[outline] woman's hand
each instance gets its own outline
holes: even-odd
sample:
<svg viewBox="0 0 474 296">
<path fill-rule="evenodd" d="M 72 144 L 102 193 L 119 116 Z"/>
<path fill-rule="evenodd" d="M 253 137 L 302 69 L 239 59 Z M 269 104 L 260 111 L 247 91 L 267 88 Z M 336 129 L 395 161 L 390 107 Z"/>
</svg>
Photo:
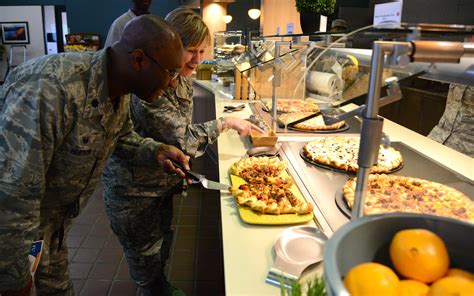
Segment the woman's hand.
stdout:
<svg viewBox="0 0 474 296">
<path fill-rule="evenodd" d="M 225 125 L 230 129 L 232 129 L 238 132 L 240 136 L 245 136 L 249 135 L 252 130 L 254 130 L 260 133 L 264 133 L 264 131 L 255 125 L 250 122 L 249 121 L 234 117 L 229 116 L 224 118 L 225 122 Z"/>
</svg>

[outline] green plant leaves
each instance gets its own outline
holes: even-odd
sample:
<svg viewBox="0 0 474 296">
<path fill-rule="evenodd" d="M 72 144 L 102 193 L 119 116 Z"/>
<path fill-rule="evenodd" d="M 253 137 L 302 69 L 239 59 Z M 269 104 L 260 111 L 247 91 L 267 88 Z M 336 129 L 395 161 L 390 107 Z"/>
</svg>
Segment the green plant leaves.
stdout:
<svg viewBox="0 0 474 296">
<path fill-rule="evenodd" d="M 335 8 L 336 0 L 296 0 L 296 7 L 298 12 L 312 12 L 319 13 L 323 15 L 329 15 L 333 13 Z"/>
</svg>

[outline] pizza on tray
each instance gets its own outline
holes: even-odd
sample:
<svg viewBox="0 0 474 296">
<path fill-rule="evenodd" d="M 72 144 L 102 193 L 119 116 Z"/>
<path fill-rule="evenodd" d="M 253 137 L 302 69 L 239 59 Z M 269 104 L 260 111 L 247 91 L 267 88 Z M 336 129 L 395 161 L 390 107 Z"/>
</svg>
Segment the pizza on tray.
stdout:
<svg viewBox="0 0 474 296">
<path fill-rule="evenodd" d="M 322 137 L 307 143 L 303 148 L 304 155 L 311 160 L 319 164 L 350 172 L 356 172 L 358 169 L 357 161 L 359 149 L 360 139 L 352 137 L 334 136 L 336 137 Z M 400 152 L 391 147 L 385 148 L 381 145 L 379 148 L 378 163 L 371 168 L 371 173 L 386 173 L 399 168 L 402 164 L 402 157 Z"/>
<path fill-rule="evenodd" d="M 277 99 L 277 111 L 282 113 L 303 112 L 312 112 L 314 113 L 319 111 L 319 108 L 317 104 L 308 100 L 290 99 Z M 265 101 L 265 106 L 268 110 L 272 110 L 272 100 Z"/>
<path fill-rule="evenodd" d="M 291 189 L 285 186 L 281 186 L 274 184 L 269 184 L 256 183 L 252 184 L 242 184 L 237 188 L 233 186 L 229 189 L 236 199 L 237 203 L 242 206 L 246 206 L 255 211 L 268 214 L 304 214 L 311 213 L 313 209 L 311 204 L 304 201 L 295 196 Z"/>
<path fill-rule="evenodd" d="M 231 173 L 244 179 L 247 183 L 236 186 L 231 186 L 230 191 L 239 205 L 246 206 L 255 211 L 262 213 L 279 215 L 280 214 L 304 214 L 311 213 L 313 209 L 311 204 L 296 196 L 293 192 L 293 180 L 285 172 L 286 166 L 286 162 L 276 158 L 260 157 L 249 157 L 241 160 L 233 164 L 230 169 Z"/>
<path fill-rule="evenodd" d="M 292 127 L 303 130 L 313 131 L 322 130 L 335 130 L 341 128 L 345 125 L 345 121 L 341 121 L 331 125 L 326 125 L 322 115 L 320 115 L 307 120 L 294 125 Z M 282 114 L 277 118 L 284 124 L 290 123 L 302 118 L 307 117 L 315 112 L 293 112 L 295 113 Z"/>
<path fill-rule="evenodd" d="M 397 175 L 371 174 L 369 177 L 364 213 L 368 215 L 392 212 L 406 212 L 426 214 L 430 214 L 464 220 L 474 223 L 474 202 L 468 197 L 455 189 L 442 184 L 421 179 Z M 347 181 L 343 187 L 343 192 L 344 198 L 350 208 L 353 206 L 355 197 L 356 178 L 352 178 Z"/>
<path fill-rule="evenodd" d="M 286 168 L 286 162 L 280 160 L 276 158 L 262 157 L 248 157 L 250 158 L 245 158 L 238 161 L 233 164 L 230 169 L 231 174 L 241 177 L 248 183 L 260 183 L 290 186 L 293 182 L 291 177 L 282 175 Z"/>
</svg>

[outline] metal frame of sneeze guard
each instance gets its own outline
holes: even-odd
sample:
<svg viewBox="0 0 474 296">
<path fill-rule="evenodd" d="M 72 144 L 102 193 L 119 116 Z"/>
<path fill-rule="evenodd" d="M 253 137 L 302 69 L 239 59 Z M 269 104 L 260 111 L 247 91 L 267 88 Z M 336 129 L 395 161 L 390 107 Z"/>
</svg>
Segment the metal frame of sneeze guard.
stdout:
<svg viewBox="0 0 474 296">
<path fill-rule="evenodd" d="M 291 50 L 293 46 L 299 47 L 300 46 L 306 47 L 310 50 L 314 48 L 314 42 L 303 42 L 299 41 L 296 43 L 293 41 L 275 41 L 274 56 L 273 66 L 272 93 L 272 107 L 271 114 L 273 119 L 272 122 L 272 130 L 276 131 L 277 125 L 277 88 L 281 86 L 282 69 L 284 66 L 281 60 L 280 51 L 280 47 L 283 45 L 289 45 L 290 49 L 289 55 L 293 55 L 293 52 Z M 306 59 L 303 61 L 305 68 L 307 63 Z M 305 58 L 308 52 L 310 51 L 306 51 L 306 54 L 301 55 Z M 292 66 L 289 67 L 292 68 Z"/>
<path fill-rule="evenodd" d="M 275 59 L 273 63 L 273 68 L 272 91 L 272 119 L 273 117 L 272 124 L 272 129 L 274 132 L 277 128 L 277 89 L 281 84 L 281 71 L 280 50 L 280 46 L 284 44 L 291 47 L 292 43 L 291 41 L 275 41 L 275 53 L 274 55 Z"/>
<path fill-rule="evenodd" d="M 432 41 L 397 42 L 381 41 L 376 41 L 373 45 L 373 52 L 371 62 L 371 70 L 369 80 L 369 88 L 366 107 L 361 111 L 362 122 L 362 126 L 358 160 L 359 169 L 357 173 L 357 178 L 354 205 L 352 211 L 352 219 L 356 219 L 363 216 L 367 186 L 370 169 L 376 162 L 382 134 L 383 120 L 378 115 L 380 104 L 379 100 L 380 95 L 383 67 L 385 57 L 387 57 L 387 64 L 405 66 L 410 62 L 430 62 L 453 63 L 459 63 L 461 56 L 474 56 L 474 45 L 471 43 Z"/>
</svg>

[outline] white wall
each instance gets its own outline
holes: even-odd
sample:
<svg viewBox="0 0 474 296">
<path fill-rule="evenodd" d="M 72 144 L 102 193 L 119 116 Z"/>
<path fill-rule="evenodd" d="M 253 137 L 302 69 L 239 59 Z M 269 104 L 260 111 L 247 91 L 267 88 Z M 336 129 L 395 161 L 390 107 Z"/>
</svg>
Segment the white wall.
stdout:
<svg viewBox="0 0 474 296">
<path fill-rule="evenodd" d="M 47 39 L 47 33 L 51 33 L 56 34 L 55 12 L 54 7 L 53 5 L 47 5 L 49 6 L 44 6 L 44 19 L 45 35 L 44 37 L 46 42 L 47 48 L 47 54 L 53 54 L 57 53 L 57 42 L 48 42 Z M 58 37 L 61 38 L 61 36 Z"/>
<path fill-rule="evenodd" d="M 45 54 L 45 41 L 43 33 L 43 20 L 41 6 L 2 6 L 0 10 L 0 22 L 15 22 L 24 21 L 28 22 L 30 44 L 27 45 L 27 60 Z M 17 64 L 23 61 L 23 51 L 18 48 L 14 50 L 13 63 Z M 0 80 L 2 80 L 6 69 L 5 55 L 2 63 L 0 61 Z M 6 54 L 9 58 L 10 46 L 6 45 Z"/>
</svg>

